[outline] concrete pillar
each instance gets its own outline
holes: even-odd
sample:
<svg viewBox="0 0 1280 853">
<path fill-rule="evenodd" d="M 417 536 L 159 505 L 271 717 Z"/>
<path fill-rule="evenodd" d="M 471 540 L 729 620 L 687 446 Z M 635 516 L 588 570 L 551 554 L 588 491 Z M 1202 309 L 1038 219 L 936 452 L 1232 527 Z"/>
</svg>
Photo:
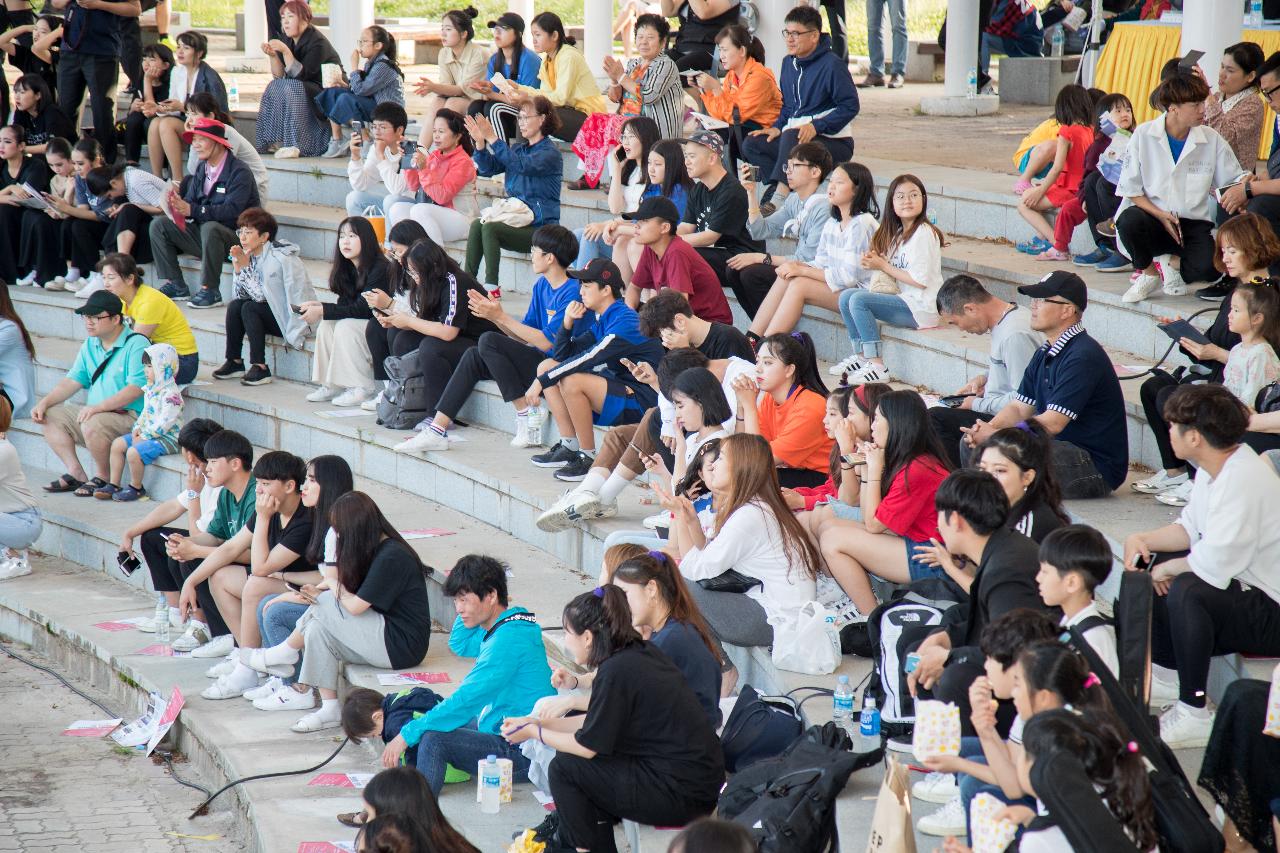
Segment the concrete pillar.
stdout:
<svg viewBox="0 0 1280 853">
<path fill-rule="evenodd" d="M 1181 52 L 1183 56 L 1190 50 L 1200 50 L 1205 53 L 1199 64 L 1209 81 L 1216 81 L 1221 59 L 1226 47 L 1241 40 L 1243 31 L 1243 17 L 1242 4 L 1215 0 L 1184 0 L 1181 42 Z"/>
<path fill-rule="evenodd" d="M 775 75 L 779 75 L 784 60 L 788 55 L 782 32 L 784 28 L 784 17 L 794 4 L 764 0 L 755 0 L 758 19 L 755 36 L 760 39 L 765 51 L 767 65 L 774 71 Z"/>
<path fill-rule="evenodd" d="M 929 115 L 960 116 L 987 115 L 998 111 L 999 97 L 992 95 L 968 98 L 968 80 L 971 72 L 976 72 L 978 57 L 978 0 L 950 0 L 947 12 L 944 93 L 941 97 L 930 97 L 921 99 L 921 111 Z"/>
<path fill-rule="evenodd" d="M 259 0 L 245 0 L 244 7 L 245 53 L 250 57 L 261 53 L 261 46 L 267 39 L 265 4 Z"/>
<path fill-rule="evenodd" d="M 580 46 L 590 69 L 597 78 L 604 78 L 603 59 L 612 52 L 613 3 L 599 0 L 583 0 L 584 8 L 584 43 Z"/>
<path fill-rule="evenodd" d="M 533 0 L 509 0 L 509 10 L 521 15 L 526 24 L 526 43 L 528 43 L 528 26 L 531 20 L 537 13 Z M 487 19 L 477 22 L 481 28 L 487 23 Z"/>
<path fill-rule="evenodd" d="M 345 64 L 349 61 L 351 51 L 355 49 L 361 31 L 374 23 L 374 0 L 342 0 L 338 2 L 330 2 L 328 37 Z"/>
</svg>

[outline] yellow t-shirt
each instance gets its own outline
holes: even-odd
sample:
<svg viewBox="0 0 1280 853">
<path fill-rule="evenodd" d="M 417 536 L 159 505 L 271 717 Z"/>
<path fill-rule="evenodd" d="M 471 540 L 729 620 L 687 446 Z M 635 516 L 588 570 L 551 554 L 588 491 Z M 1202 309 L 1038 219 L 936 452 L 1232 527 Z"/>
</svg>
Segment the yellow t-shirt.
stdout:
<svg viewBox="0 0 1280 853">
<path fill-rule="evenodd" d="M 1012 158 L 1013 163 L 1016 169 L 1022 169 L 1022 157 L 1036 146 L 1043 142 L 1055 139 L 1058 134 L 1059 125 L 1055 118 L 1050 117 L 1041 123 L 1021 140 Z"/>
<path fill-rule="evenodd" d="M 155 324 L 156 328 L 151 336 L 152 344 L 167 343 L 174 347 L 179 356 L 197 353 L 196 340 L 182 312 L 170 298 L 150 286 L 142 285 L 131 303 L 125 306 L 124 315 L 132 320 L 134 326 Z"/>
</svg>

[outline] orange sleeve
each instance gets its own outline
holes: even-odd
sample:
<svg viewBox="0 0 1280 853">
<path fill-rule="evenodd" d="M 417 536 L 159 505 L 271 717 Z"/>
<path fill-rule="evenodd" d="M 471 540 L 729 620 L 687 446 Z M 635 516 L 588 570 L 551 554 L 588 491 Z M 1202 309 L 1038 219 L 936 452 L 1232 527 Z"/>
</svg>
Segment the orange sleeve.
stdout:
<svg viewBox="0 0 1280 853">
<path fill-rule="evenodd" d="M 822 424 L 825 413 L 825 401 L 822 396 L 811 391 L 804 390 L 779 408 L 771 419 L 778 429 L 771 439 L 767 434 L 775 460 L 788 467 L 806 469 L 824 472 L 828 470 L 832 439 L 827 437 Z M 766 396 L 761 408 L 769 406 L 773 401 Z M 764 411 L 762 417 L 761 431 L 764 435 Z"/>
<path fill-rule="evenodd" d="M 732 112 L 734 105 L 738 106 L 742 121 L 756 121 L 763 127 L 771 127 L 781 113 L 782 95 L 771 70 L 762 65 L 756 63 L 750 66 L 742 85 L 732 94 L 723 90 L 720 94 L 703 93 L 702 99 L 709 115 L 720 120 L 732 123 Z"/>
</svg>

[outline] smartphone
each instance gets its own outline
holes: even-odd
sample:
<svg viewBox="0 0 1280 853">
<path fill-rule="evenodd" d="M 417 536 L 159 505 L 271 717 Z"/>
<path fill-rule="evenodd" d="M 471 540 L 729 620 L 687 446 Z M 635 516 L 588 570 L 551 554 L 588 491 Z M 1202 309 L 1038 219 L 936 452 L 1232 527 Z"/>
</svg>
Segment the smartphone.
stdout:
<svg viewBox="0 0 1280 853">
<path fill-rule="evenodd" d="M 286 580 L 285 583 L 288 588 L 295 592 L 302 593 L 302 586 L 300 585 Z"/>
<path fill-rule="evenodd" d="M 406 139 L 402 141 L 401 145 L 402 149 L 401 166 L 402 170 L 412 168 L 415 153 L 418 147 L 417 142 Z"/>
<path fill-rule="evenodd" d="M 739 175 L 740 179 L 752 182 L 757 182 L 759 174 L 759 167 L 739 160 Z"/>
<path fill-rule="evenodd" d="M 290 309 L 296 314 L 301 315 L 304 313 L 304 309 L 300 306 L 291 304 Z"/>
<path fill-rule="evenodd" d="M 123 571 L 125 575 L 130 576 L 140 568 L 141 562 L 139 558 L 130 551 L 119 551 L 117 555 L 117 561 L 119 568 Z"/>
<path fill-rule="evenodd" d="M 362 121 L 358 120 L 352 120 L 350 123 L 351 131 L 352 129 L 353 134 L 358 134 L 362 132 L 363 125 Z"/>
<path fill-rule="evenodd" d="M 1152 559 L 1143 557 L 1139 554 L 1134 561 L 1134 568 L 1142 570 L 1149 570 L 1152 564 Z"/>
<path fill-rule="evenodd" d="M 384 317 L 390 316 L 390 313 L 386 310 L 381 308 L 371 307 L 371 311 L 376 315 Z"/>
<path fill-rule="evenodd" d="M 1244 180 L 1240 180 L 1225 185 L 1216 189 L 1215 191 L 1217 199 L 1221 201 L 1225 193 L 1231 189 L 1242 184 Z"/>
<path fill-rule="evenodd" d="M 1178 68 L 1185 71 L 1189 71 L 1197 65 L 1201 58 L 1205 55 L 1204 51 L 1196 50 L 1191 50 L 1179 61 Z"/>
<path fill-rule="evenodd" d="M 1178 319 L 1166 323 L 1158 324 L 1158 328 L 1175 341 L 1187 338 L 1199 344 L 1210 344 L 1211 342 L 1205 335 L 1184 319 Z"/>
<path fill-rule="evenodd" d="M 697 70 L 687 70 L 679 73 L 686 78 L 692 83 L 698 76 L 704 72 Z"/>
<path fill-rule="evenodd" d="M 959 407 L 969 395 L 957 394 L 959 395 L 950 395 L 939 398 L 939 403 L 944 406 L 951 408 Z"/>
</svg>

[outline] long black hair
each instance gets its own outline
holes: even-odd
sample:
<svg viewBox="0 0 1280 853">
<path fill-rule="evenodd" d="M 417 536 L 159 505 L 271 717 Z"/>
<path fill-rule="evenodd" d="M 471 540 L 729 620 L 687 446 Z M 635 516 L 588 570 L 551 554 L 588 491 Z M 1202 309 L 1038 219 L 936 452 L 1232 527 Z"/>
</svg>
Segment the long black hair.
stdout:
<svg viewBox="0 0 1280 853">
<path fill-rule="evenodd" d="M 375 821 L 389 815 L 412 821 L 418 825 L 429 844 L 420 849 L 453 853 L 479 853 L 449 822 L 443 814 L 424 776 L 413 767 L 399 766 L 380 771 L 369 782 L 362 792 L 363 799 L 376 813 Z"/>
<path fill-rule="evenodd" d="M 312 531 L 304 556 L 308 564 L 319 565 L 324 561 L 325 542 L 329 527 L 328 520 L 332 506 L 340 497 L 354 490 L 353 474 L 348 462 L 339 455 L 322 455 L 314 458 L 308 463 L 308 469 L 320 490 L 320 497 L 314 509 Z"/>
<path fill-rule="evenodd" d="M 772 355 L 786 365 L 795 367 L 794 382 L 802 387 L 824 397 L 829 393 L 819 369 L 814 345 L 810 336 L 803 332 L 771 334 L 761 340 L 758 349 L 768 346 Z"/>
<path fill-rule="evenodd" d="M 369 32 L 373 41 L 382 45 L 381 51 L 370 60 L 365 72 L 367 74 L 374 64 L 379 61 L 385 61 L 403 80 L 404 74 L 397 61 L 397 42 L 393 35 L 382 26 L 376 24 L 366 27 L 365 31 Z"/>
<path fill-rule="evenodd" d="M 420 560 L 395 527 L 384 516 L 374 500 L 363 492 L 352 491 L 343 495 L 329 508 L 328 523 L 337 533 L 337 563 L 338 577 L 344 589 L 354 593 L 363 584 L 375 555 L 384 540 L 394 540 L 421 566 Z M 423 567 L 424 573 L 430 573 L 429 569 Z"/>
<path fill-rule="evenodd" d="M 450 131 L 459 136 L 459 145 L 469 156 L 474 154 L 474 143 L 467 130 L 462 116 L 454 110 L 444 107 L 436 111 L 435 120 L 444 119 Z"/>
<path fill-rule="evenodd" d="M 562 618 L 562 625 L 577 636 L 588 630 L 592 632 L 592 641 L 587 662 L 590 667 L 597 667 L 616 652 L 632 644 L 641 642 L 642 638 L 632 624 L 632 618 L 626 595 L 619 587 L 610 584 L 576 596 L 564 607 Z"/>
<path fill-rule="evenodd" d="M 620 165 L 619 178 L 625 186 L 636 168 L 641 168 L 642 184 L 649 185 L 647 170 L 647 159 L 650 151 L 662 138 L 661 132 L 656 122 L 647 116 L 636 116 L 625 121 L 619 132 L 619 137 L 629 129 L 638 137 L 641 145 L 641 152 L 638 161 L 628 160 L 620 143 L 614 154 Z"/>
<path fill-rule="evenodd" d="M 1062 494 L 1053 468 L 1051 441 L 1037 421 L 1028 420 L 1025 427 L 1011 427 L 999 430 L 990 436 L 978 450 L 974 458 L 980 462 L 983 454 L 989 448 L 994 449 L 1023 471 L 1032 470 L 1036 475 L 1022 497 L 1011 509 L 1009 519 L 1019 519 L 1040 504 L 1046 506 L 1065 524 L 1070 524 L 1071 520 L 1062 505 Z"/>
<path fill-rule="evenodd" d="M 687 196 L 693 186 L 693 181 L 686 168 L 683 155 L 683 146 L 679 141 L 671 139 L 661 139 L 650 150 L 649 154 L 656 153 L 664 159 L 664 175 L 661 187 L 661 195 L 667 198 L 671 198 L 676 185 L 683 187 Z M 646 179 L 647 177 L 647 156 L 646 158 Z"/>
<path fill-rule="evenodd" d="M 835 168 L 843 171 L 854 185 L 854 193 L 850 207 L 850 220 L 865 212 L 869 213 L 878 220 L 881 214 L 880 207 L 875 197 L 874 179 L 866 165 L 850 161 L 836 164 Z M 833 205 L 831 209 L 831 218 L 840 221 L 840 209 Z"/>
<path fill-rule="evenodd" d="M 511 61 L 507 63 L 502 48 L 495 48 L 494 58 L 494 70 L 501 73 L 508 79 L 514 83 L 517 79 L 523 54 L 526 49 L 523 39 L 525 30 L 525 25 L 522 16 L 514 12 L 508 12 L 504 17 L 503 25 L 514 19 L 519 21 L 519 28 L 512 28 L 516 36 L 511 48 Z"/>
<path fill-rule="evenodd" d="M 878 413 L 888 421 L 889 429 L 886 443 L 884 469 L 881 480 L 881 498 L 886 495 L 899 472 L 904 472 L 904 486 L 910 491 L 910 485 L 905 473 L 910 463 L 930 457 L 929 463 L 942 472 L 950 470 L 949 458 L 928 416 L 926 404 L 917 392 L 910 390 L 899 390 L 887 393 L 880 397 L 877 407 Z"/>
<path fill-rule="evenodd" d="M 835 400 L 839 411 L 846 418 L 855 408 L 867 417 L 869 423 L 874 416 L 875 410 L 880 398 L 893 389 L 886 383 L 868 383 L 858 386 L 843 386 L 834 390 L 827 400 Z M 841 449 L 838 442 L 833 442 L 829 460 L 829 475 L 838 491 L 842 482 L 843 472 L 840 461 Z"/>
<path fill-rule="evenodd" d="M 673 488 L 673 494 L 688 497 L 692 500 L 700 498 L 704 495 L 710 494 L 710 487 L 703 481 L 701 470 L 708 457 L 719 457 L 721 438 L 710 438 L 700 446 L 688 464 L 685 475 Z"/>
<path fill-rule="evenodd" d="M 426 319 L 434 318 L 450 286 L 450 276 L 462 290 L 464 282 L 470 278 L 455 261 L 437 244 L 428 237 L 415 242 L 405 257 L 405 265 L 411 279 L 415 274 L 418 281 L 410 286 L 410 305 L 419 318 Z M 460 294 L 458 298 L 465 298 L 465 294 Z"/>
<path fill-rule="evenodd" d="M 699 406 L 702 410 L 703 427 L 718 426 L 733 417 L 733 411 L 730 407 L 719 379 L 707 368 L 695 367 L 684 370 L 673 381 L 672 393 L 681 395 Z M 684 429 L 690 429 L 689 425 L 685 425 Z"/>
<path fill-rule="evenodd" d="M 530 23 L 546 33 L 553 34 L 557 37 L 557 51 L 565 45 L 575 45 L 577 41 L 574 37 L 567 35 L 562 19 L 555 13 L 548 11 L 537 14 L 533 17 Z"/>
<path fill-rule="evenodd" d="M 361 242 L 357 265 L 343 255 L 336 241 L 329 282 L 329 289 L 339 296 L 339 300 L 348 302 L 356 298 L 371 272 L 388 261 L 382 253 L 376 233 L 368 219 L 362 216 L 350 216 L 341 221 L 338 228 L 339 236 L 343 228 L 349 228 Z"/>
<path fill-rule="evenodd" d="M 206 116 L 211 117 L 227 126 L 234 126 L 234 120 L 220 105 L 213 94 L 208 92 L 195 92 L 188 97 L 184 105 L 187 110 L 194 111 Z"/>
<path fill-rule="evenodd" d="M 429 239 L 424 227 L 416 220 L 405 218 L 391 228 L 387 238 L 387 242 L 405 246 L 407 255 L 407 249 L 412 247 L 418 240 Z M 397 262 L 393 262 L 394 267 L 391 285 L 393 290 L 393 295 L 403 293 L 411 289 L 411 281 L 408 276 L 405 267 L 405 260 L 403 256 Z"/>
</svg>

